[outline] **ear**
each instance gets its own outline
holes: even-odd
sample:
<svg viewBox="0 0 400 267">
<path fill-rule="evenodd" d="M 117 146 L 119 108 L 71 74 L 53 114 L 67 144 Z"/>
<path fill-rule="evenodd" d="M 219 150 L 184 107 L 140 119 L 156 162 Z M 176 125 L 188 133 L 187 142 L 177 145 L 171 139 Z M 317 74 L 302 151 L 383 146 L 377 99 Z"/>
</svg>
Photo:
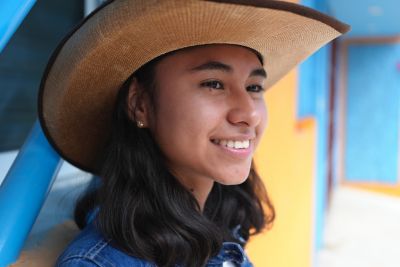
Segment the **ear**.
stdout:
<svg viewBox="0 0 400 267">
<path fill-rule="evenodd" d="M 143 90 L 139 85 L 136 78 L 134 76 L 129 87 L 128 97 L 127 101 L 128 101 L 127 105 L 128 109 L 128 115 L 133 122 L 137 123 L 141 122 L 143 125 L 140 127 L 148 127 L 149 123 L 149 113 L 150 109 L 148 100 L 146 96 L 142 91 Z"/>
</svg>

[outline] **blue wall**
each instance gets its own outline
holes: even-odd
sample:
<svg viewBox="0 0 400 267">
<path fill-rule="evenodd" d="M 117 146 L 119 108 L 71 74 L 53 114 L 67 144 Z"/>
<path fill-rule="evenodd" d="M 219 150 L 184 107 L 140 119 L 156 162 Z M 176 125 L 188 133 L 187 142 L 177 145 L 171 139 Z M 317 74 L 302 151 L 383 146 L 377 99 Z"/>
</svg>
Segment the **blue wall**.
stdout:
<svg viewBox="0 0 400 267">
<path fill-rule="evenodd" d="M 398 66 L 400 62 L 400 44 L 382 44 L 370 45 L 354 44 L 349 46 L 348 53 L 348 68 L 346 108 L 346 116 L 345 170 L 345 179 L 354 182 L 378 182 L 392 184 L 397 183 L 398 169 L 399 133 L 400 121 L 400 70 Z"/>
<path fill-rule="evenodd" d="M 380 36 L 385 36 L 400 35 L 400 21 L 399 17 L 400 5 L 400 0 L 328 0 L 329 4 L 329 10 L 330 14 L 351 25 L 353 29 L 346 35 L 351 37 Z"/>
</svg>

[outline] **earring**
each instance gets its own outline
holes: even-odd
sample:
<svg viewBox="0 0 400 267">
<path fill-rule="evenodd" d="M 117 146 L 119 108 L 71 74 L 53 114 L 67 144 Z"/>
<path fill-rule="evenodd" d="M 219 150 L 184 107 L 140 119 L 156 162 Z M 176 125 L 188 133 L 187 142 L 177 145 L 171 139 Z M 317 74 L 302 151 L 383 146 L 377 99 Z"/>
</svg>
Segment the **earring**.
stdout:
<svg viewBox="0 0 400 267">
<path fill-rule="evenodd" d="M 144 127 L 144 123 L 141 121 L 137 121 L 137 124 L 138 128 L 143 128 Z"/>
</svg>

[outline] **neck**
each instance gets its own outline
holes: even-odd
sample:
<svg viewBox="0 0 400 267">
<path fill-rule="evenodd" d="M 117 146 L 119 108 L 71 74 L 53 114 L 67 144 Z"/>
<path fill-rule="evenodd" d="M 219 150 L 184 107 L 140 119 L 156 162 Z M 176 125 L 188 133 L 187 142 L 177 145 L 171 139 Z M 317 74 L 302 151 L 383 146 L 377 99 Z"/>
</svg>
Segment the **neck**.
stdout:
<svg viewBox="0 0 400 267">
<path fill-rule="evenodd" d="M 192 186 L 187 189 L 190 191 L 197 201 L 199 205 L 201 211 L 203 211 L 205 203 L 211 191 L 213 185 L 213 181 L 210 183 L 206 185 L 203 184 L 200 188 L 199 186 L 195 187 Z"/>
<path fill-rule="evenodd" d="M 184 187 L 194 196 L 198 203 L 201 211 L 203 211 L 205 203 L 212 189 L 214 182 L 215 181 L 211 179 L 206 177 L 189 178 L 186 176 L 180 175 L 176 173 L 174 173 L 175 176 Z"/>
</svg>

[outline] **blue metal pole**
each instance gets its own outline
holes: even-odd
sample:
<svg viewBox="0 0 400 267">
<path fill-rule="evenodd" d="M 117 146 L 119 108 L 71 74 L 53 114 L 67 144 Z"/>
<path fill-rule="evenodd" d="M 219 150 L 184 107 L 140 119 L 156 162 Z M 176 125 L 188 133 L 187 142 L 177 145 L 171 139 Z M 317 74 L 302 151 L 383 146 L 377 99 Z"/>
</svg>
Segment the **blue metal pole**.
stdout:
<svg viewBox="0 0 400 267">
<path fill-rule="evenodd" d="M 59 156 L 48 143 L 38 122 L 36 122 L 30 134 L 6 176 L 0 187 L 0 267 L 4 267 L 16 261 L 27 237 L 46 198 L 62 162 Z"/>
<path fill-rule="evenodd" d="M 1 0 L 0 3 L 0 53 L 8 42 L 8 41 L 19 26 L 36 1 L 34 0 Z"/>
</svg>

